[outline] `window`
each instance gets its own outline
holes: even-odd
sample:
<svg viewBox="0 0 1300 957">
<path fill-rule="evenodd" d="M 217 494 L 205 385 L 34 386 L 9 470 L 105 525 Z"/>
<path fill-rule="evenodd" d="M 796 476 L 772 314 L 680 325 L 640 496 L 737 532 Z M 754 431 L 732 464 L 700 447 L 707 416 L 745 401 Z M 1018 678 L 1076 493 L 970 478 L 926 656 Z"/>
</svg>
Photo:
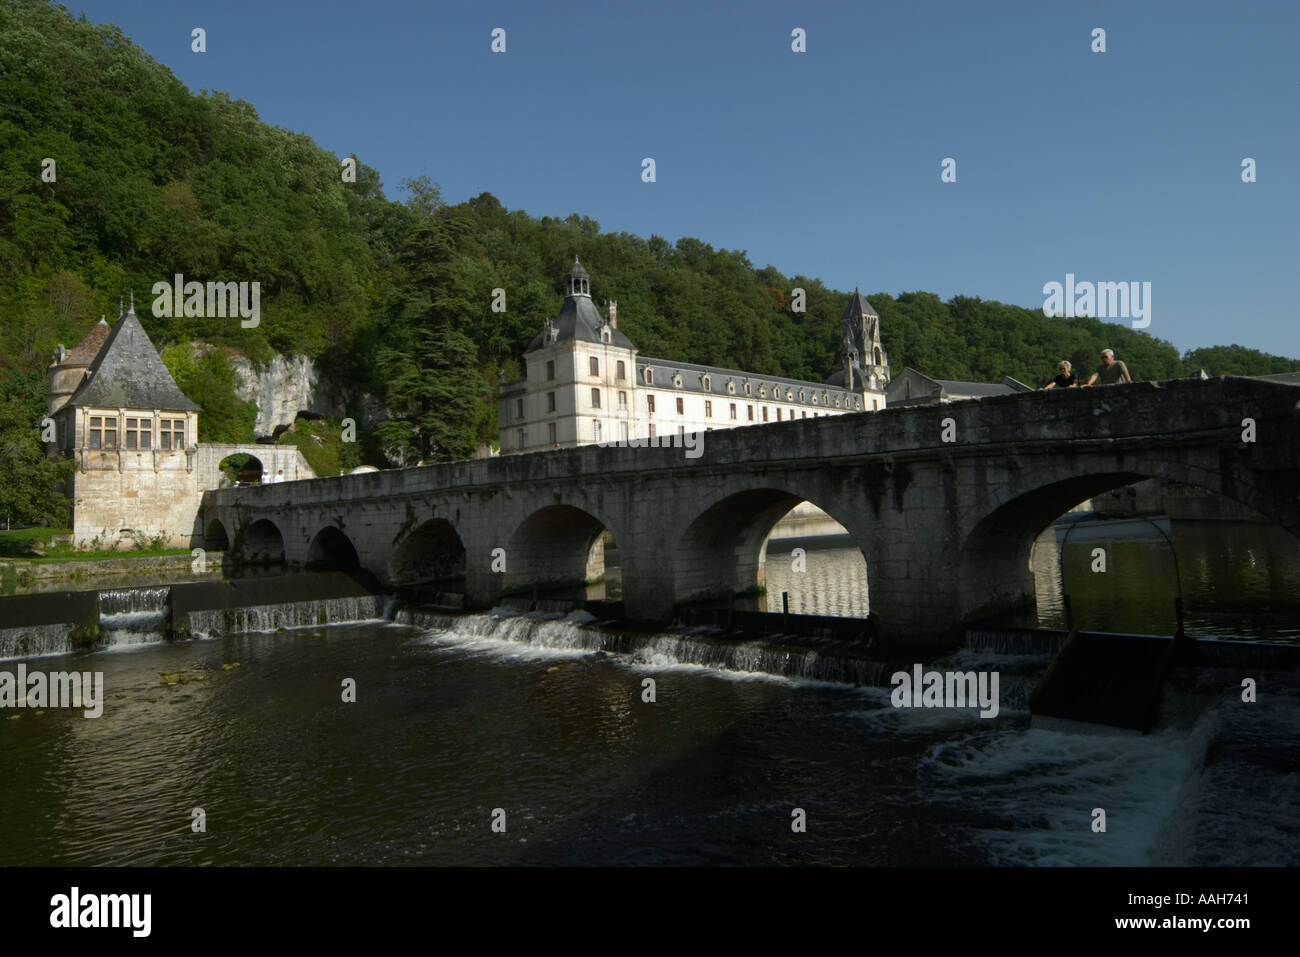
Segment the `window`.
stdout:
<svg viewBox="0 0 1300 957">
<path fill-rule="evenodd" d="M 710 400 L 705 400 L 704 407 L 705 405 L 705 417 L 711 417 L 712 413 L 712 404 Z"/>
<path fill-rule="evenodd" d="M 779 406 L 777 409 L 777 421 L 779 422 L 783 420 L 783 411 Z"/>
<path fill-rule="evenodd" d="M 744 385 L 744 391 L 747 396 L 752 395 L 752 387 L 750 383 L 746 382 Z"/>
<path fill-rule="evenodd" d="M 93 449 L 97 449 L 102 447 L 102 417 L 91 417 L 90 422 L 90 438 L 89 447 Z"/>
<path fill-rule="evenodd" d="M 679 396 L 676 400 L 676 412 L 680 415 L 684 414 L 684 399 Z"/>
<path fill-rule="evenodd" d="M 546 364 L 546 380 L 555 380 L 555 364 L 554 360 L 548 360 Z"/>
<path fill-rule="evenodd" d="M 556 412 L 556 392 L 551 392 L 547 394 L 547 412 Z"/>
<path fill-rule="evenodd" d="M 523 420 L 524 416 L 524 406 L 523 399 L 517 399 L 516 404 L 515 413 L 517 421 Z"/>
<path fill-rule="evenodd" d="M 616 379 L 622 382 L 625 378 L 625 362 L 620 359 L 617 363 L 616 372 Z"/>
<path fill-rule="evenodd" d="M 147 450 L 151 448 L 152 428 L 152 418 L 127 418 L 125 439 L 127 449 Z"/>
<path fill-rule="evenodd" d="M 602 424 L 599 419 L 595 419 L 593 422 L 595 442 L 599 443 L 602 442 Z"/>
<path fill-rule="evenodd" d="M 767 392 L 766 387 L 760 387 L 759 394 L 760 398 L 766 398 Z"/>
<path fill-rule="evenodd" d="M 162 418 L 159 423 L 159 448 L 163 450 L 183 450 L 185 446 L 185 419 L 179 419 L 171 420 Z"/>
<path fill-rule="evenodd" d="M 727 383 L 727 390 L 729 394 L 735 394 L 735 385 L 734 380 L 729 380 Z"/>
<path fill-rule="evenodd" d="M 95 424 L 101 420 L 96 416 L 92 421 L 92 448 L 112 449 L 117 447 L 116 435 L 117 437 L 116 417 L 102 417 L 102 445 L 97 439 Z"/>
<path fill-rule="evenodd" d="M 618 403 L 620 411 L 627 411 L 627 395 L 625 391 L 618 391 Z"/>
<path fill-rule="evenodd" d="M 711 381 L 709 375 L 704 375 L 702 378 L 702 387 L 704 391 L 711 391 Z"/>
<path fill-rule="evenodd" d="M 674 376 L 672 382 L 674 387 L 681 388 L 683 383 L 682 376 L 681 378 L 680 374 Z"/>
<path fill-rule="evenodd" d="M 814 393 L 811 398 L 811 401 L 815 406 L 818 402 L 818 398 L 817 394 Z"/>
<path fill-rule="evenodd" d="M 800 389 L 799 396 L 799 401 L 802 402 L 806 401 L 806 395 L 804 391 Z"/>
<path fill-rule="evenodd" d="M 517 429 L 517 448 L 522 450 L 525 446 L 525 429 Z"/>
<path fill-rule="evenodd" d="M 590 375 L 595 376 L 599 376 L 599 361 L 597 357 L 590 357 L 589 362 Z"/>
<path fill-rule="evenodd" d="M 751 405 L 747 405 L 747 415 L 748 421 L 752 422 L 755 420 L 754 411 L 754 407 Z"/>
<path fill-rule="evenodd" d="M 551 445 L 557 444 L 557 431 L 555 423 L 548 423 L 548 440 Z"/>
<path fill-rule="evenodd" d="M 653 414 L 655 411 L 655 397 L 652 393 L 647 396 L 647 409 L 648 413 Z"/>
<path fill-rule="evenodd" d="M 765 422 L 769 421 L 769 411 L 767 406 L 762 406 L 762 421 Z"/>
<path fill-rule="evenodd" d="M 802 418 L 806 419 L 807 417 L 807 411 L 803 409 L 802 414 Z"/>
<path fill-rule="evenodd" d="M 593 408 L 601 408 L 601 394 L 599 388 L 591 388 L 591 404 Z"/>
<path fill-rule="evenodd" d="M 733 421 L 737 420 L 737 409 L 735 403 L 730 403 L 730 419 Z"/>
<path fill-rule="evenodd" d="M 872 407 L 873 411 L 878 409 L 877 400 L 873 398 L 872 401 Z"/>
<path fill-rule="evenodd" d="M 653 423 L 648 425 L 648 437 L 652 439 L 656 437 L 656 428 Z"/>
<path fill-rule="evenodd" d="M 644 371 L 644 378 L 646 384 L 653 384 L 654 380 L 653 370 L 648 366 Z"/>
</svg>

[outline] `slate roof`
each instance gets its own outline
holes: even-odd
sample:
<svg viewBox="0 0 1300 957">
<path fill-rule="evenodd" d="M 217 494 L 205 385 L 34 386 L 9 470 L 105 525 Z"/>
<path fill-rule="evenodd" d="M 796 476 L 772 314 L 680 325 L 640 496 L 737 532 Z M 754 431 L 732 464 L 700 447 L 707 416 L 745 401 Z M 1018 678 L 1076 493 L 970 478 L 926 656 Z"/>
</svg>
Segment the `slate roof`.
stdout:
<svg viewBox="0 0 1300 957">
<path fill-rule="evenodd" d="M 600 330 L 605 321 L 588 295 L 572 295 L 567 296 L 559 312 L 553 321 L 557 331 L 557 342 L 576 340 L 597 343 L 601 343 Z M 614 327 L 611 331 L 611 344 L 622 348 L 631 349 L 635 348 L 627 336 Z M 531 352 L 550 345 L 545 329 L 530 342 L 525 352 Z"/>
<path fill-rule="evenodd" d="M 98 354 L 111 332 L 111 326 L 101 317 L 100 321 L 93 326 L 89 333 L 69 352 L 60 365 L 65 366 L 89 366 Z"/>
<path fill-rule="evenodd" d="M 638 387 L 660 391 L 674 391 L 704 393 L 712 395 L 757 399 L 759 386 L 770 387 L 774 385 L 795 390 L 805 390 L 809 401 L 814 393 L 820 398 L 824 392 L 833 399 L 854 395 L 829 384 L 754 373 L 718 367 L 639 356 L 636 361 Z M 653 385 L 646 385 L 643 372 L 647 366 L 653 370 Z M 710 377 L 709 390 L 704 390 L 699 377 L 705 374 Z M 672 381 L 673 374 L 682 374 L 682 387 L 673 386 Z M 725 387 L 729 379 L 735 381 L 736 393 L 729 393 Z M 743 392 L 743 384 L 750 381 L 753 391 L 747 398 Z"/>
<path fill-rule="evenodd" d="M 886 390 L 887 401 L 891 405 L 916 404 L 931 400 L 956 400 L 997 396 L 1033 391 L 1030 387 L 1010 377 L 1006 377 L 999 383 L 988 383 L 935 379 L 906 366 L 901 373 L 893 378 Z"/>
<path fill-rule="evenodd" d="M 862 295 L 859 289 L 855 287 L 854 293 L 851 297 L 842 314 L 841 321 L 851 319 L 858 315 L 879 318 L 877 313 L 866 298 Z"/>
<path fill-rule="evenodd" d="M 133 311 L 129 310 L 112 328 L 87 371 L 87 376 L 68 402 L 69 406 L 88 406 L 131 409 L 156 409 L 170 411 L 200 411 L 200 407 L 183 394 L 167 370 Z"/>
</svg>

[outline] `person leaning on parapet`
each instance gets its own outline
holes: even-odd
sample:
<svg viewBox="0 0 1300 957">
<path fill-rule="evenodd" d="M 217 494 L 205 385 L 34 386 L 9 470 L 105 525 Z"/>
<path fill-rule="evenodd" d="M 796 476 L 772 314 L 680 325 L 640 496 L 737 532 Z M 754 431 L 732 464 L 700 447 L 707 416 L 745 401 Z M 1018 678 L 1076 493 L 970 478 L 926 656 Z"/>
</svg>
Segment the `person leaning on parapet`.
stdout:
<svg viewBox="0 0 1300 957">
<path fill-rule="evenodd" d="M 1102 385 L 1115 384 L 1121 381 L 1132 383 L 1132 378 L 1124 362 L 1116 360 L 1112 349 L 1106 349 L 1101 354 L 1102 363 L 1093 374 L 1085 385 L 1085 387 L 1091 386 L 1099 380 Z"/>
<path fill-rule="evenodd" d="M 1071 363 L 1067 360 L 1062 360 L 1058 367 L 1058 373 L 1051 382 L 1042 388 L 1042 390 L 1057 388 L 1071 388 L 1078 387 L 1078 375 L 1072 372 Z"/>
</svg>

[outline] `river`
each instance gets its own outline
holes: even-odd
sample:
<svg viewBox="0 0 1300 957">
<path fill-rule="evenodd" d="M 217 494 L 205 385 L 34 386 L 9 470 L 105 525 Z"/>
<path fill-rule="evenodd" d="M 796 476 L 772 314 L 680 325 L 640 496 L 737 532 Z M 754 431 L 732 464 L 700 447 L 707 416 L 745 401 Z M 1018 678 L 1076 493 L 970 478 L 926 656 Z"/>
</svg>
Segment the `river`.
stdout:
<svg viewBox="0 0 1300 957">
<path fill-rule="evenodd" d="M 1167 690 L 1166 718 L 1147 736 L 1097 736 L 1032 729 L 1026 701 L 1048 658 L 963 650 L 930 666 L 1001 672 L 1000 713 L 984 719 L 974 710 L 912 710 L 891 708 L 887 689 L 822 682 L 812 666 L 781 676 L 749 670 L 744 646 L 719 657 L 704 636 L 644 636 L 613 655 L 593 650 L 609 644 L 584 616 L 434 615 L 404 611 L 389 619 L 231 634 L 172 644 L 129 639 L 100 652 L 24 659 L 29 668 L 102 670 L 107 691 L 103 717 L 88 719 L 78 710 L 0 711 L 0 865 L 575 864 L 1300 864 L 1297 735 L 1300 731 L 1300 685 L 1294 675 L 1268 676 L 1257 704 L 1240 704 L 1237 671 L 1202 671 L 1192 684 Z M 1194 587 L 1206 567 L 1235 575 L 1225 597 L 1231 605 L 1260 582 L 1291 589 L 1295 568 L 1256 569 L 1235 550 L 1226 565 L 1200 562 L 1185 536 L 1178 546 L 1191 622 L 1216 634 L 1294 642 L 1296 632 L 1266 616 L 1234 616 L 1209 600 L 1221 589 Z M 821 611 L 856 600 L 836 584 L 853 556 L 813 551 L 799 606 Z M 1092 616 L 1095 599 L 1070 586 L 1076 616 Z M 1154 583 L 1162 573 L 1147 546 L 1133 539 Z M 1098 806 L 1108 810 L 1108 831 L 1094 834 L 1090 814 Z M 353 614 L 380 614 L 379 604 L 352 603 Z M 203 808 L 205 831 L 192 830 L 193 809 Z M 355 703 L 343 701 L 345 679 L 355 682 Z M 1067 546 L 1066 581 L 1073 575 L 1073 537 Z M 1259 561 L 1290 561 L 1283 546 Z M 797 808 L 806 817 L 806 831 L 791 829 Z M 646 678 L 655 680 L 655 701 L 644 701 Z M 1050 588 L 1039 612 L 1055 615 Z"/>
</svg>

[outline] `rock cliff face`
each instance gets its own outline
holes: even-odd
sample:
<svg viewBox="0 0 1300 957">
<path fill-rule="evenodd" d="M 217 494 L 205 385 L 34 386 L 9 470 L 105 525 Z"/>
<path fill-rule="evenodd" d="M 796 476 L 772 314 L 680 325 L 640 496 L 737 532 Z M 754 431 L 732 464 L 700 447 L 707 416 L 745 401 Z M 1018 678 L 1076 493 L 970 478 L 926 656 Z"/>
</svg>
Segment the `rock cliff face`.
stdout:
<svg viewBox="0 0 1300 957">
<path fill-rule="evenodd" d="M 335 389 L 323 381 L 313 359 L 300 355 L 290 356 L 276 355 L 272 361 L 259 368 L 245 358 L 232 358 L 231 362 L 240 380 L 237 395 L 241 400 L 254 402 L 259 409 L 254 432 L 259 438 L 273 435 L 277 428 L 292 424 L 300 411 L 322 416 L 342 416 L 346 414 L 342 398 Z"/>
</svg>

